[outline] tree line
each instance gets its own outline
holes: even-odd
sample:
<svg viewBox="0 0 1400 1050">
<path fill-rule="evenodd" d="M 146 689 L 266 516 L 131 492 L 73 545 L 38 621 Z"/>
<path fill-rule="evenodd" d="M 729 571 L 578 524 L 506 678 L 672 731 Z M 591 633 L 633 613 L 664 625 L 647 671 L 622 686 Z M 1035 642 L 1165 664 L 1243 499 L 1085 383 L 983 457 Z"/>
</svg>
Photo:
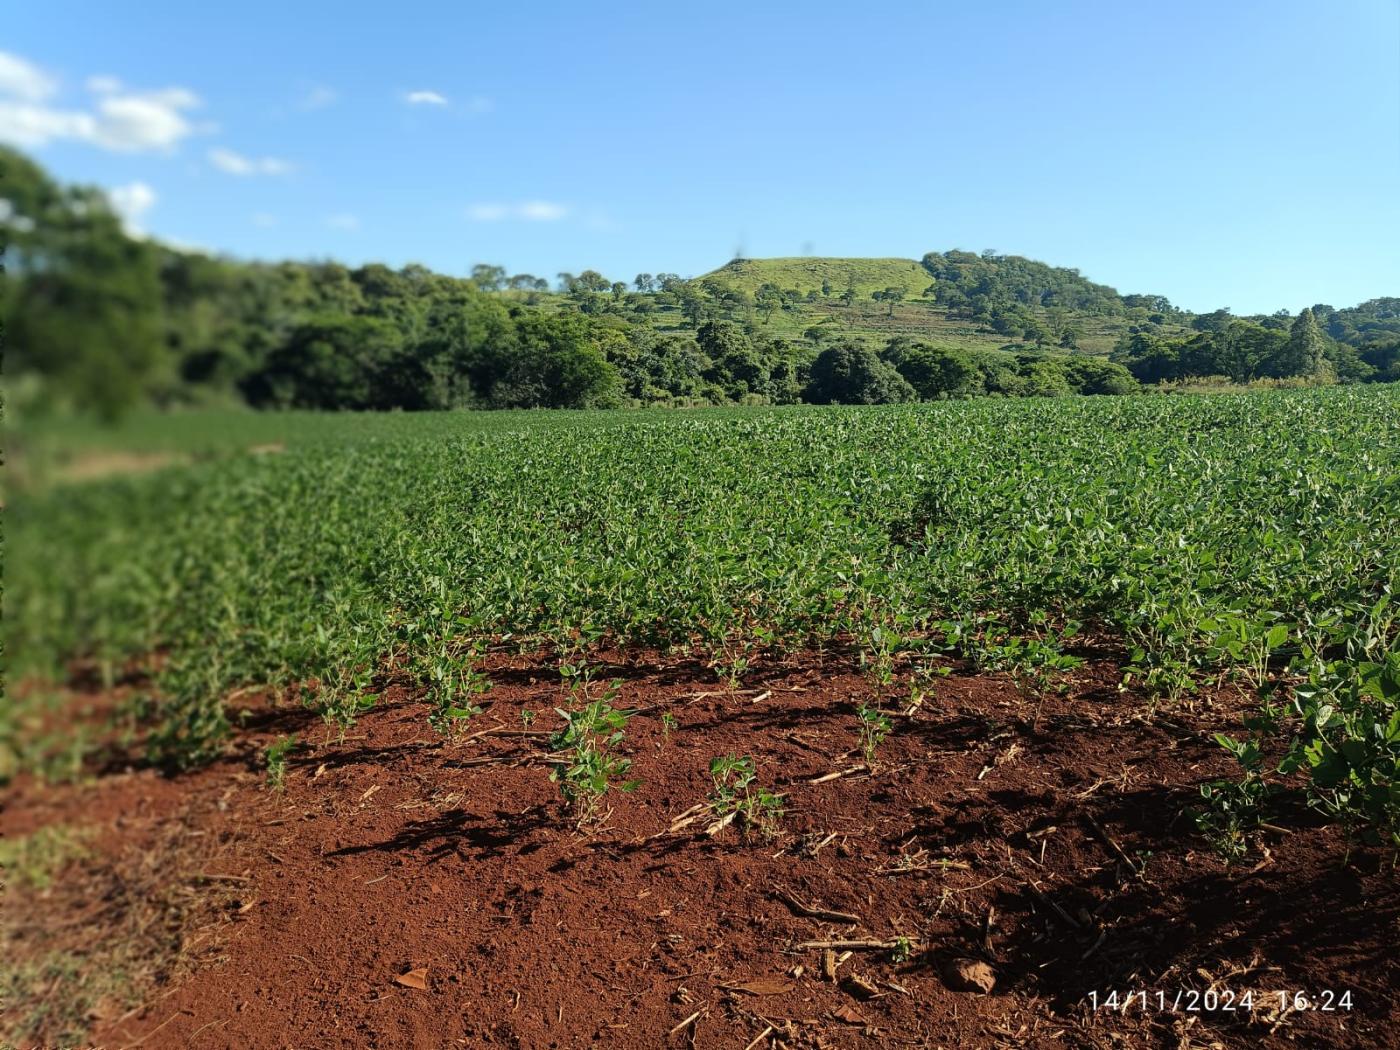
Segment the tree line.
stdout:
<svg viewBox="0 0 1400 1050">
<path fill-rule="evenodd" d="M 752 294 L 712 276 L 688 281 L 673 273 L 642 273 L 626 284 L 591 270 L 557 275 L 556 282 L 482 263 L 463 279 L 418 266 L 349 268 L 332 262 L 249 263 L 174 248 L 128 232 L 102 192 L 58 183 L 27 157 L 0 147 L 0 222 L 7 272 L 0 295 L 6 326 L 5 366 L 11 406 L 25 412 L 67 407 L 113 416 L 141 401 L 164 405 L 240 402 L 259 408 L 365 409 L 596 408 L 642 405 L 877 403 L 964 397 L 1128 393 L 1144 384 L 1217 374 L 1243 382 L 1264 376 L 1305 376 L 1320 381 L 1396 380 L 1400 322 L 1392 299 L 1341 312 L 1319 307 L 1296 318 L 1239 319 L 1224 312 L 1192 318 L 1160 297 L 1122 296 L 1071 271 L 993 253 L 929 253 L 922 262 L 931 282 L 926 297 L 992 331 L 1014 333 L 1023 343 L 1001 351 L 971 351 L 895 335 L 874 348 L 829 324 L 813 325 L 798 338 L 777 337 L 763 321 L 821 299 L 852 303 L 854 288 L 798 291 L 765 284 Z M 1124 317 L 1130 331 L 1111 360 L 1070 354 L 1081 318 Z M 905 290 L 891 287 L 870 294 L 892 312 Z M 1190 319 L 1189 337 L 1171 336 L 1167 326 Z M 677 323 L 654 324 L 658 310 Z"/>
<path fill-rule="evenodd" d="M 1144 330 L 1135 331 L 1120 341 L 1112 357 L 1124 365 L 1143 385 L 1219 376 L 1240 384 L 1262 379 L 1290 379 L 1313 383 L 1400 382 L 1400 299 L 1376 299 L 1344 312 L 1323 304 L 1303 309 L 1295 318 L 1283 312 L 1264 318 L 1236 318 L 1224 310 L 1197 316 L 1190 321 L 1190 334 L 1170 338 Z"/>
</svg>

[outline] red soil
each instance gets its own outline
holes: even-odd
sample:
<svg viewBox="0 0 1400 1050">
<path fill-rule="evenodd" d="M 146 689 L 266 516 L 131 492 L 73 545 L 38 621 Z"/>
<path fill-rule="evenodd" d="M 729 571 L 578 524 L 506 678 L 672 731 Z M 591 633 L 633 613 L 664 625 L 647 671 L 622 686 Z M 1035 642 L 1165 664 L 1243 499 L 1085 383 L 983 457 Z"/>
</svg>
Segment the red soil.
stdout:
<svg viewBox="0 0 1400 1050">
<path fill-rule="evenodd" d="M 301 708 L 257 706 L 224 762 L 174 779 L 149 771 L 107 774 L 74 789 L 15 784 L 5 795 L 0 832 L 11 837 L 53 822 L 95 826 L 94 854 L 153 848 L 172 825 L 189 829 L 198 844 L 196 882 L 225 887 L 218 915 L 133 1014 L 95 1017 L 95 1045 L 161 1047 L 733 1047 L 1400 1046 L 1399 893 L 1390 856 L 1356 847 L 1297 811 L 1231 867 L 1212 853 L 1184 814 L 1202 781 L 1229 773 L 1229 761 L 1208 734 L 1238 727 L 1238 703 L 1225 695 L 1149 718 L 1141 700 L 1118 693 L 1115 667 L 1098 660 L 1077 673 L 1070 692 L 1035 705 L 1000 677 L 952 675 L 910 717 L 896 717 L 874 771 L 812 781 L 857 766 L 855 705 L 869 699 L 902 710 L 907 682 L 879 689 L 838 659 L 809 656 L 761 668 L 732 694 L 694 666 L 614 654 L 623 706 L 640 707 L 623 744 L 642 783 L 635 793 L 611 795 L 602 827 L 576 832 L 547 776 L 544 737 L 503 733 L 449 744 L 428 729 L 425 705 L 395 689 L 341 741 Z M 709 794 L 708 760 L 730 752 L 757 758 L 760 783 L 786 795 L 788 809 L 777 838 L 747 837 L 738 826 L 707 836 L 705 818 L 668 834 L 671 822 Z M 551 729 L 561 697 L 556 673 L 520 658 L 494 668 L 490 706 L 470 727 L 518 730 L 523 706 Z M 899 962 L 888 949 L 856 949 L 827 980 L 822 950 L 796 947 L 811 940 L 894 940 L 902 936 L 914 950 Z M 262 747 L 291 731 L 310 743 L 291 754 L 284 793 L 263 787 Z M 1351 1011 L 1280 1013 L 1278 992 L 1351 992 Z M 1254 1010 L 1191 1012 L 1179 991 L 1254 994 Z M 957 960 L 988 962 L 997 980 L 990 994 L 956 988 Z M 1088 993 L 1148 992 L 1147 1009 L 1092 1010 Z M 55 927 L 80 903 L 59 896 L 48 904 Z M 799 914 L 802 908 L 850 913 L 853 923 Z M 672 711 L 677 729 L 663 740 L 660 711 Z M 395 979 L 425 970 L 422 989 Z"/>
</svg>

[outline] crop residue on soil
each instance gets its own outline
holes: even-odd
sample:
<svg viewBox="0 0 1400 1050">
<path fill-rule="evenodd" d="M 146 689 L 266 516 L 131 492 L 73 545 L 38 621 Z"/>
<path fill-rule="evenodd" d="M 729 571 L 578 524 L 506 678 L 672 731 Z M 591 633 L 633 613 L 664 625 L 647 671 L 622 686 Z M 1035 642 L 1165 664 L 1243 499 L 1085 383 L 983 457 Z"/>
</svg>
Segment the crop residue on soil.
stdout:
<svg viewBox="0 0 1400 1050">
<path fill-rule="evenodd" d="M 1203 781 L 1228 773 L 1229 760 L 1209 736 L 1238 726 L 1239 705 L 1226 694 L 1148 719 L 1141 700 L 1119 693 L 1113 664 L 1091 660 L 1064 696 L 1024 697 L 1003 677 L 952 674 L 908 714 L 908 683 L 877 687 L 839 658 L 808 655 L 762 666 L 731 692 L 700 667 L 616 652 L 598 677 L 623 679 L 619 703 L 635 709 L 623 746 L 642 785 L 632 794 L 608 794 L 602 824 L 581 835 L 562 810 L 544 753 L 562 694 L 554 667 L 519 658 L 495 660 L 487 708 L 455 744 L 429 730 L 426 705 L 394 689 L 341 740 L 306 710 L 257 702 L 226 759 L 173 780 L 149 771 L 103 775 L 77 788 L 11 787 L 0 820 L 6 837 L 57 824 L 91 825 L 90 852 L 69 862 L 69 883 L 109 852 L 152 844 L 177 823 L 204 852 L 171 871 L 218 912 L 184 931 L 199 953 L 159 972 L 134 1011 L 94 1010 L 96 1045 L 157 1047 L 568 1046 L 1303 1046 L 1372 1047 L 1396 1044 L 1400 896 L 1389 861 L 1299 817 L 1231 867 L 1212 854 L 1183 814 Z M 773 839 L 686 818 L 711 792 L 709 760 L 730 753 L 754 756 L 760 785 L 784 795 L 787 810 Z M 1253 1011 L 1091 1010 L 1088 994 L 1112 991 L 1255 993 Z M 894 724 L 870 773 L 858 752 L 856 707 L 879 700 Z M 1278 991 L 1352 990 L 1351 1012 L 1281 1011 Z M 281 794 L 265 788 L 262 750 L 279 735 L 299 733 Z M 74 906 L 58 886 L 34 916 L 57 927 Z"/>
</svg>

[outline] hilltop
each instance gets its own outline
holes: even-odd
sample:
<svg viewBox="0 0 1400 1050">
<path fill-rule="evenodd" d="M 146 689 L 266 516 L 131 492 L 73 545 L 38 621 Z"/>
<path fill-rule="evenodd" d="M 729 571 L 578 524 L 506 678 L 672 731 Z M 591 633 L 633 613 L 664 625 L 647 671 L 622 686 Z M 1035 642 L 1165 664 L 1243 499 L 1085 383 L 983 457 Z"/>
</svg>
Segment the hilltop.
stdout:
<svg viewBox="0 0 1400 1050">
<path fill-rule="evenodd" d="M 714 279 L 753 295 L 768 283 L 783 289 L 793 289 L 805 295 L 812 291 L 837 296 L 852 286 L 861 298 L 869 298 L 871 293 L 893 287 L 899 288 L 910 299 L 922 297 L 931 283 L 930 274 L 919 262 L 907 259 L 884 258 L 790 257 L 766 259 L 736 259 L 698 279 Z"/>
</svg>

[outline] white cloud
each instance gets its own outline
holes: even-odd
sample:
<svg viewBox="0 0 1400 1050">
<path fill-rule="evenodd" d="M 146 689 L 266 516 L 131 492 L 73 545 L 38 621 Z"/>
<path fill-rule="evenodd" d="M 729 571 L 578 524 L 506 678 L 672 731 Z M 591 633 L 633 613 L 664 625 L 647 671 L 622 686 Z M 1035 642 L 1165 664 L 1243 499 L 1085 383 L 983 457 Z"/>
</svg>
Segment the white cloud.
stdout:
<svg viewBox="0 0 1400 1050">
<path fill-rule="evenodd" d="M 146 183 L 137 181 L 124 186 L 115 187 L 107 191 L 107 196 L 113 208 L 123 220 L 123 224 L 129 233 L 140 236 L 144 233 L 141 223 L 143 217 L 156 203 L 158 199 L 156 192 Z"/>
<path fill-rule="evenodd" d="M 556 221 L 565 217 L 568 213 L 568 209 L 564 206 L 556 203 L 544 201 L 530 201 L 519 205 L 517 210 L 520 217 L 528 221 Z"/>
<path fill-rule="evenodd" d="M 252 216 L 252 221 L 255 226 L 266 229 L 274 227 L 278 224 L 278 220 L 276 216 L 269 213 L 258 212 Z"/>
<path fill-rule="evenodd" d="M 535 200 L 514 204 L 487 202 L 475 204 L 468 207 L 466 211 L 467 218 L 476 222 L 495 222 L 510 219 L 535 222 L 548 222 L 561 220 L 570 214 L 568 207 L 558 203 L 539 200 Z"/>
<path fill-rule="evenodd" d="M 360 221 L 356 215 L 348 213 L 337 213 L 326 216 L 325 223 L 329 228 L 349 232 L 359 231 Z"/>
<path fill-rule="evenodd" d="M 23 58 L 7 52 L 0 51 L 0 93 L 29 102 L 40 102 L 57 92 L 58 85 L 56 80 Z"/>
<path fill-rule="evenodd" d="M 26 147 L 40 147 L 54 140 L 80 140 L 91 141 L 95 137 L 97 121 L 91 114 L 74 111 L 62 111 L 39 105 L 22 102 L 0 100 L 0 140 Z"/>
<path fill-rule="evenodd" d="M 194 130 L 181 112 L 201 105 L 198 97 L 186 89 L 171 88 L 148 93 L 107 95 L 98 101 L 98 115 L 92 141 L 99 146 L 116 151 L 133 152 L 148 150 L 168 150 Z"/>
<path fill-rule="evenodd" d="M 298 103 L 299 108 L 306 111 L 312 111 L 325 108 L 335 103 L 338 99 L 338 93 L 333 89 L 323 85 L 314 85 L 304 92 Z"/>
<path fill-rule="evenodd" d="M 250 158 L 225 148 L 213 148 L 208 151 L 208 159 L 217 168 L 226 173 L 238 176 L 283 175 L 290 173 L 294 168 L 289 162 L 273 157 Z"/>
<path fill-rule="evenodd" d="M 45 103 L 57 88 L 55 79 L 19 57 L 0 52 L 0 97 L 0 116 L 0 139 L 26 147 L 41 147 L 53 141 L 76 141 L 117 152 L 167 151 L 196 130 L 184 114 L 200 105 L 200 100 L 192 91 L 178 87 L 142 92 L 128 90 L 112 76 L 89 77 L 87 88 L 96 98 L 90 108 L 58 108 Z"/>
<path fill-rule="evenodd" d="M 409 104 L 422 104 L 444 106 L 448 104 L 447 98 L 435 91 L 429 90 L 415 90 L 407 93 L 404 97 Z"/>
<path fill-rule="evenodd" d="M 122 82 L 116 77 L 101 75 L 88 77 L 85 83 L 89 92 L 100 95 L 115 94 L 123 90 Z"/>
</svg>

